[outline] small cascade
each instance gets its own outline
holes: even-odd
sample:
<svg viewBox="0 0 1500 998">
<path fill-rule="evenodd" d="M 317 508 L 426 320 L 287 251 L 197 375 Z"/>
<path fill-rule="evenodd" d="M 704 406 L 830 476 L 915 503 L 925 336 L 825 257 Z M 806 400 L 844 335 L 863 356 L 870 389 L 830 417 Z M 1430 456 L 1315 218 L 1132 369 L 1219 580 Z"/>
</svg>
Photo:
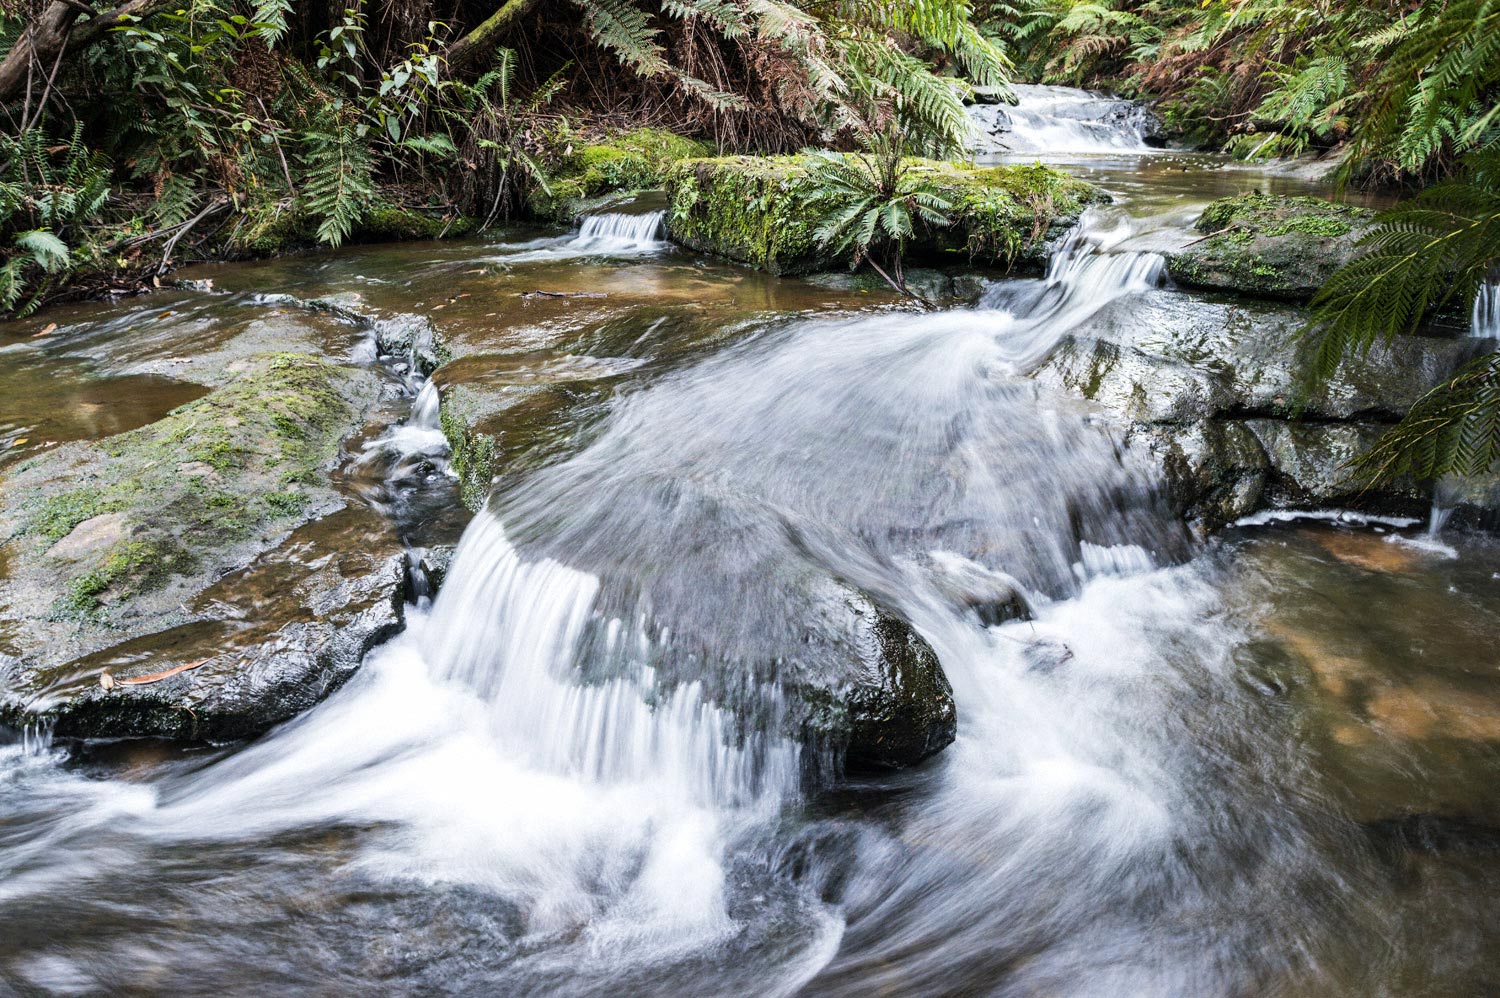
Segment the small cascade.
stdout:
<svg viewBox="0 0 1500 998">
<path fill-rule="evenodd" d="M 1085 303 L 1102 303 L 1123 294 L 1160 287 L 1166 279 L 1166 260 L 1160 253 L 1123 249 L 1122 245 L 1134 232 L 1130 219 L 1122 214 L 1111 215 L 1100 209 L 1090 209 L 1050 258 L 1046 281 L 1048 286 L 1065 288 L 1071 297 Z"/>
<path fill-rule="evenodd" d="M 612 212 L 584 216 L 580 219 L 578 232 L 569 236 L 545 238 L 508 246 L 495 260 L 509 264 L 553 261 L 590 257 L 626 257 L 656 254 L 670 245 L 663 239 L 665 210 L 632 213 Z"/>
<path fill-rule="evenodd" d="M 23 755 L 32 756 L 42 756 L 52 749 L 55 720 L 47 719 L 27 720 L 21 728 L 21 747 Z"/>
<path fill-rule="evenodd" d="M 629 245 L 654 245 L 659 241 L 666 212 L 658 210 L 639 214 L 613 212 L 586 216 L 581 219 L 577 241 L 584 243 L 596 243 L 602 245 L 624 244 Z"/>
<path fill-rule="evenodd" d="M 1088 210 L 1051 256 L 1045 280 L 1027 287 L 1009 283 L 998 286 L 981 300 L 981 308 L 1007 311 L 1015 323 L 1005 336 L 1004 347 L 1017 370 L 1026 370 L 1041 362 L 1072 329 L 1115 299 L 1161 287 L 1166 281 L 1166 260 L 1160 253 L 1126 248 L 1135 231 L 1133 221 L 1123 214 L 1093 207 Z"/>
<path fill-rule="evenodd" d="M 1474 303 L 1470 332 L 1472 336 L 1483 338 L 1500 338 L 1500 279 L 1485 280 L 1480 287 Z"/>
<path fill-rule="evenodd" d="M 768 734 L 754 733 L 736 743 L 734 718 L 706 701 L 701 682 L 686 682 L 664 693 L 657 688 L 651 662 L 671 637 L 594 610 L 601 580 L 548 558 L 525 560 L 509 540 L 499 520 L 483 511 L 469 527 L 435 609 L 429 659 L 436 679 L 464 684 L 492 707 L 494 724 L 513 748 L 544 769 L 608 783 L 645 783 L 673 787 L 696 802 L 738 807 L 770 793 L 773 798 L 795 791 L 799 769 L 799 747 Z M 595 682 L 586 682 L 578 672 L 583 657 Z"/>
<path fill-rule="evenodd" d="M 1144 104 L 1071 87 L 1016 84 L 1010 87 L 1018 102 L 1014 105 L 976 105 L 968 110 L 972 125 L 971 150 L 979 155 L 1020 154 L 1043 154 L 1054 155 L 1149 151 L 1147 140 L 1157 122 Z"/>
</svg>

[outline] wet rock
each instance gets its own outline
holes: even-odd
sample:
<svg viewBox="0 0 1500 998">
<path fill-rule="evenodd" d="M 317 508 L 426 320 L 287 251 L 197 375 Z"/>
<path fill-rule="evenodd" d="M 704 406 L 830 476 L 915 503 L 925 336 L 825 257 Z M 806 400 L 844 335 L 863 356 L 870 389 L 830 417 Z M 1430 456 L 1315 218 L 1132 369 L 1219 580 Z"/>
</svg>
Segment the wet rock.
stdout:
<svg viewBox="0 0 1500 998">
<path fill-rule="evenodd" d="M 11 719 L 33 703 L 62 707 L 61 690 L 98 697 L 100 671 L 111 662 L 148 675 L 204 658 L 210 662 L 148 687 L 143 704 L 209 683 L 227 690 L 284 689 L 291 673 L 325 676 L 300 687 L 332 689 L 348 657 L 342 644 L 386 627 L 391 621 L 321 623 L 315 618 L 265 616 L 276 633 L 261 634 L 237 659 L 211 652 L 211 636 L 248 638 L 256 629 L 242 622 L 234 600 L 217 595 L 222 577 L 278 557 L 315 561 L 314 553 L 290 540 L 300 528 L 348 505 L 328 479 L 344 437 L 358 427 L 381 393 L 382 381 L 374 370 L 344 367 L 302 353 L 236 357 L 219 375 L 219 388 L 146 426 L 96 442 L 63 445 L 7 470 L 0 492 L 0 535 L 6 536 L 7 576 L 0 592 L 0 616 L 16 624 L 0 692 Z M 193 722 L 190 696 L 181 712 L 152 708 L 132 720 L 132 696 L 89 707 L 72 732 L 224 736 L 247 729 L 248 721 Z M 332 610 L 355 600 L 308 596 L 310 607 Z M 281 706 L 265 705 L 259 717 L 289 716 Z M 249 706 L 222 709 L 224 716 L 250 716 Z M 307 704 L 306 698 L 286 692 L 278 702 Z M 338 586 L 308 582 L 326 595 Z M 382 551 L 368 542 L 359 551 Z"/>
<path fill-rule="evenodd" d="M 1167 256 L 1168 272 L 1178 283 L 1192 287 L 1229 291 L 1249 296 L 1306 302 L 1338 268 L 1354 257 L 1357 243 L 1369 227 L 1374 211 L 1310 197 L 1275 196 L 1255 193 L 1215 201 L 1205 209 L 1195 227 L 1208 237 Z"/>
<path fill-rule="evenodd" d="M 830 584 L 822 588 L 816 612 L 810 617 L 805 637 L 810 653 L 792 667 L 793 723 L 815 745 L 833 747 L 849 770 L 910 767 L 950 746 L 960 729 L 952 689 L 932 647 L 905 622 L 860 591 Z"/>
<path fill-rule="evenodd" d="M 801 274 L 843 266 L 816 242 L 819 213 L 808 208 L 817 198 L 811 169 L 817 161 L 806 156 L 742 157 L 682 161 L 669 171 L 666 184 L 673 204 L 668 216 L 669 236 L 689 249 L 716 254 L 776 274 Z M 909 252 L 917 258 L 1038 267 L 1045 263 L 1047 239 L 1070 228 L 1088 204 L 1108 199 L 1094 186 L 1042 166 L 971 168 L 933 161 L 914 161 L 912 169 L 927 176 L 953 208 L 949 213 L 952 224 L 943 228 L 924 227 L 908 242 Z"/>
<path fill-rule="evenodd" d="M 1004 573 L 995 571 L 969 559 L 946 553 L 933 555 L 934 580 L 938 590 L 956 606 L 974 615 L 984 626 L 997 626 L 1011 621 L 1032 619 L 1032 609 L 1022 586 L 1016 579 Z"/>
<path fill-rule="evenodd" d="M 378 516 L 363 507 L 351 507 L 298 529 L 282 544 L 208 587 L 188 605 L 186 622 L 142 634 L 59 664 L 42 665 L 14 659 L 0 664 L 0 719 L 14 725 L 48 723 L 59 738 L 151 736 L 188 740 L 228 740 L 255 736 L 316 704 L 352 676 L 370 649 L 401 630 L 407 584 L 405 555 Z"/>
<path fill-rule="evenodd" d="M 1310 390 L 1304 381 L 1295 336 L 1306 315 L 1297 307 L 1210 299 L 1161 289 L 1115 301 L 1081 323 L 1032 375 L 1039 381 L 1087 397 L 1127 424 L 1130 439 L 1149 447 L 1161 463 L 1177 510 L 1209 531 L 1264 507 L 1345 505 L 1388 512 L 1422 512 L 1426 493 L 1410 480 L 1365 490 L 1351 480 L 1347 463 L 1364 452 L 1422 396 L 1473 357 L 1481 347 L 1472 339 L 1401 337 L 1364 355 L 1346 359 L 1328 382 Z M 1478 485 L 1470 492 L 1481 500 L 1492 493 Z"/>
<path fill-rule="evenodd" d="M 1269 460 L 1257 437 L 1242 422 L 1205 419 L 1174 426 L 1157 426 L 1144 430 L 1161 460 L 1174 504 L 1180 514 L 1211 529 L 1230 523 L 1251 513 L 1261 507 L 1269 471 Z"/>
</svg>

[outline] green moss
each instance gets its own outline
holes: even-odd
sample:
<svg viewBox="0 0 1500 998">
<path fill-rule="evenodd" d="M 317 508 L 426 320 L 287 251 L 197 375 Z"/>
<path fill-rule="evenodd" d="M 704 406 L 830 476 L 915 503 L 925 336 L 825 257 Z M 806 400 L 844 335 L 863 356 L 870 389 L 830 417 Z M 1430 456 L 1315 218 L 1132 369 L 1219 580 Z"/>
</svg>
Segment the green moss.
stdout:
<svg viewBox="0 0 1500 998">
<path fill-rule="evenodd" d="M 380 202 L 373 206 L 357 224 L 352 234 L 353 241 L 371 242 L 445 238 L 465 235 L 474 231 L 478 224 L 475 219 L 430 213 L 407 208 L 388 202 Z"/>
<path fill-rule="evenodd" d="M 102 486 L 90 486 L 71 490 L 43 501 L 24 522 L 20 534 L 40 536 L 49 546 L 67 535 L 80 523 L 97 516 L 126 509 L 140 489 L 139 482 L 128 481 Z"/>
<path fill-rule="evenodd" d="M 772 273 L 803 273 L 836 264 L 818 247 L 815 235 L 819 215 L 810 156 L 738 157 L 684 161 L 668 172 L 672 237 L 687 246 L 747 263 Z M 954 256 L 1007 266 L 1017 262 L 1038 263 L 1043 240 L 1057 229 L 1072 224 L 1088 203 L 1107 199 L 1096 187 L 1041 165 L 977 169 L 938 161 L 912 160 L 909 168 L 927 175 L 952 207 L 950 227 L 923 229 L 911 243 L 914 256 Z"/>
<path fill-rule="evenodd" d="M 157 538 L 149 540 L 133 540 L 115 545 L 94 569 L 72 580 L 68 585 L 58 608 L 67 615 L 95 616 L 101 608 L 102 597 L 111 593 L 118 599 L 158 586 L 173 574 L 190 570 L 195 561 L 194 556 L 168 539 Z"/>
<path fill-rule="evenodd" d="M 1238 232 L 1259 232 L 1268 237 L 1296 232 L 1322 236 L 1339 236 L 1347 234 L 1355 223 L 1372 214 L 1366 209 L 1307 196 L 1280 196 L 1253 192 L 1248 194 L 1216 200 L 1205 207 L 1195 227 L 1201 232 L 1212 233 L 1238 226 Z"/>
<path fill-rule="evenodd" d="M 288 491 L 268 493 L 260 498 L 272 517 L 287 517 L 299 515 L 305 508 L 309 501 L 309 496 L 303 492 Z"/>
<path fill-rule="evenodd" d="M 460 499 L 471 509 L 479 511 L 487 497 L 497 469 L 498 445 L 494 437 L 474 432 L 446 399 L 440 411 L 440 425 L 450 445 L 450 467 L 459 480 Z"/>
<path fill-rule="evenodd" d="M 574 140 L 568 153 L 562 156 L 549 183 L 550 191 L 535 190 L 530 208 L 539 216 L 567 221 L 571 219 L 580 201 L 615 192 L 632 192 L 663 187 L 669 170 L 677 161 L 709 155 L 712 151 L 709 144 L 659 129 L 641 128 L 602 136 L 596 141 Z"/>
</svg>

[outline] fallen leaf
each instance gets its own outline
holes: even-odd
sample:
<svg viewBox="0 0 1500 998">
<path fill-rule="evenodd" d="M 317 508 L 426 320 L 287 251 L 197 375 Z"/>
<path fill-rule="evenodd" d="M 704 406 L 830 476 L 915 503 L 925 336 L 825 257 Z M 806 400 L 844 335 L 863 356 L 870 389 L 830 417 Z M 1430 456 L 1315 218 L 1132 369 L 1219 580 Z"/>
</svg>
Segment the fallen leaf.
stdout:
<svg viewBox="0 0 1500 998">
<path fill-rule="evenodd" d="M 19 447 L 25 444 L 29 441 L 29 438 L 21 437 L 12 441 L 11 446 L 14 447 Z"/>
<path fill-rule="evenodd" d="M 147 675 L 116 680 L 119 685 L 138 685 L 154 683 L 200 666 L 212 659 L 205 659 L 183 664 L 161 672 Z"/>
<path fill-rule="evenodd" d="M 99 676 L 99 685 L 106 690 L 112 689 L 115 684 L 115 680 L 108 671 L 102 671 Z"/>
<path fill-rule="evenodd" d="M 58 327 L 57 323 L 53 322 L 44 327 L 42 330 L 35 334 L 34 333 L 32 338 L 38 338 L 46 336 L 55 331 Z"/>
</svg>

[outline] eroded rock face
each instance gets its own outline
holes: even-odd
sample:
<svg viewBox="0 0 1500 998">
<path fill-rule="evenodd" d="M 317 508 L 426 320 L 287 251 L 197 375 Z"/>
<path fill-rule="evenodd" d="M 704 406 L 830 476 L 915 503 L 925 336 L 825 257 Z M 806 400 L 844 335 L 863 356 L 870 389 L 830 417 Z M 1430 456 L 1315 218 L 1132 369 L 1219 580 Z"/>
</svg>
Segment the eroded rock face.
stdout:
<svg viewBox="0 0 1500 998">
<path fill-rule="evenodd" d="M 1177 509 L 1209 530 L 1266 507 L 1349 505 L 1389 512 L 1424 513 L 1428 500 L 1416 483 L 1402 480 L 1369 491 L 1350 478 L 1347 467 L 1410 409 L 1415 401 L 1479 352 L 1477 340 L 1404 337 L 1344 361 L 1330 381 L 1310 389 L 1302 378 L 1295 337 L 1306 315 L 1294 307 L 1216 300 L 1164 290 L 1134 295 L 1105 307 L 1075 330 L 1033 374 L 1039 381 L 1083 395 L 1130 424 L 1132 439 L 1153 449 L 1164 469 Z M 1479 497 L 1490 493 L 1476 483 L 1468 492 Z"/>
<path fill-rule="evenodd" d="M 1334 272 L 1354 257 L 1358 240 L 1367 232 L 1374 213 L 1370 210 L 1311 197 L 1276 196 L 1256 193 L 1217 200 L 1205 209 L 1195 227 L 1208 237 L 1167 256 L 1168 271 L 1175 282 L 1192 287 L 1228 291 L 1248 296 L 1298 301 L 1308 301 Z"/>
</svg>

